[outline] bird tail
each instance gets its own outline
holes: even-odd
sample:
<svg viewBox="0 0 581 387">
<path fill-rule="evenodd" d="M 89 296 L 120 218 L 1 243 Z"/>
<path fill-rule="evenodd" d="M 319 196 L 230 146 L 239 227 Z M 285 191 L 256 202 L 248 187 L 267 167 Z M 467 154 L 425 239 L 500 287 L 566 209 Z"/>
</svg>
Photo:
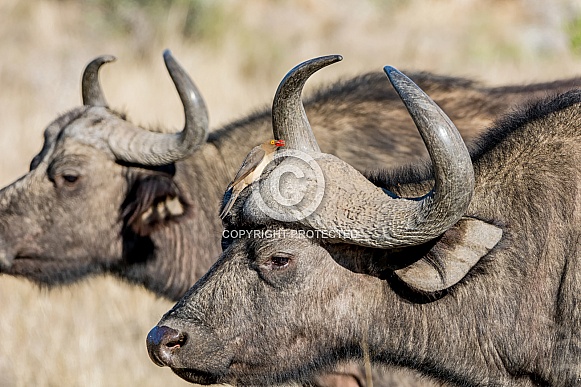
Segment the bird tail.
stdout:
<svg viewBox="0 0 581 387">
<path fill-rule="evenodd" d="M 227 190 L 224 196 L 225 196 L 223 202 L 224 203 L 222 207 L 219 215 L 221 219 L 224 219 L 231 209 L 234 204 L 236 200 L 236 195 L 234 195 L 233 191 L 234 190 L 231 189 Z M 227 198 L 225 197 L 228 196 Z"/>
</svg>

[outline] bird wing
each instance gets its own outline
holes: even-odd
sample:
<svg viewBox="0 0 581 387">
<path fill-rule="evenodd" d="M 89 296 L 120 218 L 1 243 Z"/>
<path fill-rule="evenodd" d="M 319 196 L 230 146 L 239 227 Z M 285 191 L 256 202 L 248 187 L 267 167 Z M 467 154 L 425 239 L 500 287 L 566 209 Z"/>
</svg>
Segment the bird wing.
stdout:
<svg viewBox="0 0 581 387">
<path fill-rule="evenodd" d="M 221 206 L 219 217 L 222 219 L 224 219 L 226 215 L 230 210 L 235 202 L 238 195 L 238 194 L 231 189 L 228 189 L 225 194 L 224 197 L 222 207 Z"/>
<path fill-rule="evenodd" d="M 244 160 L 240 168 L 232 182 L 229 184 L 228 189 L 234 186 L 246 178 L 249 174 L 253 172 L 263 159 L 266 154 L 265 150 L 258 146 L 251 150 Z"/>
</svg>

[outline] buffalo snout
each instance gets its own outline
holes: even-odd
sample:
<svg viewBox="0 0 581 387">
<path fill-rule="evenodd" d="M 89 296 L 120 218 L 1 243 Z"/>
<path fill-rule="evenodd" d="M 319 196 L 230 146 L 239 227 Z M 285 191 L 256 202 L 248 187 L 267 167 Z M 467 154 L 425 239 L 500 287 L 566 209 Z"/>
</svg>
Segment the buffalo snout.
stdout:
<svg viewBox="0 0 581 387">
<path fill-rule="evenodd" d="M 151 330 L 148 335 L 146 341 L 149 356 L 156 365 L 170 367 L 175 374 L 191 383 L 207 385 L 228 382 L 227 374 L 232 363 L 233 355 L 214 334 L 203 327 L 195 325 L 185 326 L 174 321 L 161 320 L 163 321 Z"/>
<path fill-rule="evenodd" d="M 166 366 L 172 367 L 173 363 L 172 359 L 176 352 L 185 345 L 188 338 L 187 334 L 166 326 L 155 326 L 149 333 L 146 340 L 148 352 L 151 359 L 155 364 L 161 367 Z"/>
</svg>

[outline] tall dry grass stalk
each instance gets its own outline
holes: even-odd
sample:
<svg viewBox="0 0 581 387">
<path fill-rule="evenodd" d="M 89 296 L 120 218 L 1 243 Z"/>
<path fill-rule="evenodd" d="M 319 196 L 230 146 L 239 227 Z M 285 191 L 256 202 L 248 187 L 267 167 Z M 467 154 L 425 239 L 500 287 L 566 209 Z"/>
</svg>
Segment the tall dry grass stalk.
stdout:
<svg viewBox="0 0 581 387">
<path fill-rule="evenodd" d="M 185 22 L 179 4 L 164 10 L 153 24 L 134 7 L 125 31 L 110 27 L 95 1 L 3 0 L 0 4 L 0 185 L 4 186 L 26 172 L 29 162 L 42 145 L 42 130 L 57 115 L 80 103 L 79 78 L 84 65 L 96 55 L 115 54 L 120 60 L 103 68 L 102 80 L 110 106 L 126 110 L 134 122 L 148 126 L 159 124 L 170 129 L 183 126 L 179 101 L 164 68 L 160 53 L 167 46 L 190 72 L 207 100 L 213 126 L 243 115 L 251 109 L 269 104 L 279 80 L 292 66 L 307 58 L 332 53 L 343 54 L 345 61 L 317 74 L 308 86 L 369 70 L 380 70 L 386 63 L 402 69 L 428 70 L 443 74 L 474 77 L 491 84 L 533 82 L 581 74 L 581 60 L 569 50 L 566 24 L 581 12 L 575 0 L 546 2 L 521 0 L 480 2 L 475 0 L 425 1 L 353 0 L 338 2 L 330 0 L 270 1 L 223 1 L 209 24 L 214 35 L 186 36 L 180 32 Z M 61 289 L 43 291 L 23 280 L 0 276 L 0 386 L 161 386 L 185 385 L 168 370 L 156 367 L 148 360 L 144 344 L 145 334 L 172 304 L 111 277 L 95 278 Z"/>
</svg>

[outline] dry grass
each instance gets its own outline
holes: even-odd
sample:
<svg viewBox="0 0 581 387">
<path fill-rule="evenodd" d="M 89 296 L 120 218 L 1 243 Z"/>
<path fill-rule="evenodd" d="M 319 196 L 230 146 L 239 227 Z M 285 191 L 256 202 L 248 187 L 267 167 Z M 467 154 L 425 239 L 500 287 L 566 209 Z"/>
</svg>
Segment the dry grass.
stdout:
<svg viewBox="0 0 581 387">
<path fill-rule="evenodd" d="M 240 116 L 252 108 L 269 102 L 283 73 L 302 60 L 323 54 L 341 53 L 345 61 L 319 73 L 310 85 L 367 70 L 377 70 L 387 63 L 402 69 L 428 70 L 440 73 L 475 77 L 492 84 L 540 81 L 581 74 L 581 59 L 570 52 L 565 25 L 581 12 L 575 1 L 458 1 L 356 1 L 307 0 L 293 1 L 224 1 L 212 21 L 212 34 L 195 39 L 179 33 L 184 21 L 179 6 L 169 7 L 150 25 L 134 11 L 129 32 L 110 30 L 98 9 L 79 2 L 39 0 L 29 1 L 3 0 L 0 4 L 0 111 L 2 130 L 0 134 L 0 185 L 4 186 L 27 171 L 29 161 L 41 146 L 43 128 L 57 115 L 80 103 L 79 79 L 82 68 L 93 57 L 110 52 L 120 59 L 103 70 L 103 83 L 110 105 L 125 109 L 134 122 L 147 125 L 161 124 L 170 128 L 182 127 L 180 104 L 162 65 L 161 51 L 168 46 L 191 73 L 207 100 L 214 126 Z M 143 344 L 147 331 L 172 304 L 110 277 L 96 278 L 62 289 L 45 291 L 21 280 L 0 276 L 0 386 L 167 386 L 184 384 L 168 370 L 156 367 L 149 361 Z"/>
</svg>

